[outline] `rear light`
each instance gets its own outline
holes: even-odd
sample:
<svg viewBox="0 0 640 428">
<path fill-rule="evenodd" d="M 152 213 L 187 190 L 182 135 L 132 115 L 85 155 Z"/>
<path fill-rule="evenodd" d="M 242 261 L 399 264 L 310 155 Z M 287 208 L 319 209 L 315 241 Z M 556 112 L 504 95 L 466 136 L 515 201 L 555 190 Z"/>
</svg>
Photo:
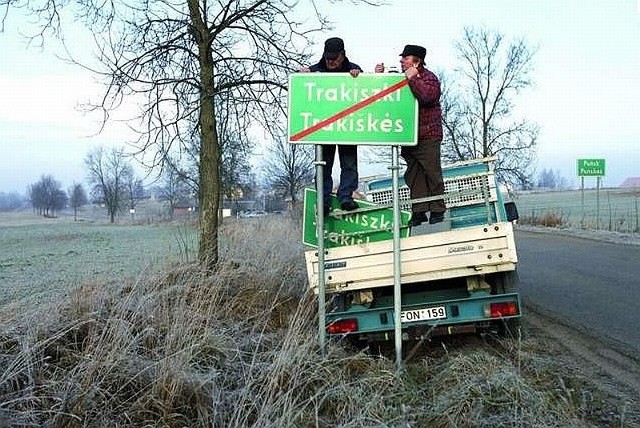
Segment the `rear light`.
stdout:
<svg viewBox="0 0 640 428">
<path fill-rule="evenodd" d="M 329 334 L 341 334 L 353 332 L 358 330 L 358 326 L 357 319 L 343 319 L 335 321 L 328 325 L 327 325 L 326 329 Z"/>
<path fill-rule="evenodd" d="M 513 301 L 508 302 L 492 303 L 485 306 L 485 316 L 488 316 L 492 318 L 497 318 L 510 316 L 514 316 L 519 314 L 517 302 Z"/>
</svg>

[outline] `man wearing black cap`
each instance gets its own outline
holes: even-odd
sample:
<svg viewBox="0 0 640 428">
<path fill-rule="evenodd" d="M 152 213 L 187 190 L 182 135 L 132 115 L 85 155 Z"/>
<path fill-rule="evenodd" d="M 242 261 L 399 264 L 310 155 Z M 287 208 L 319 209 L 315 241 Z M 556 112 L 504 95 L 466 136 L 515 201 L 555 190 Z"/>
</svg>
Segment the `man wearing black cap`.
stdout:
<svg viewBox="0 0 640 428">
<path fill-rule="evenodd" d="M 418 121 L 418 141 L 416 146 L 403 146 L 400 153 L 408 165 L 404 175 L 405 181 L 409 187 L 411 199 L 425 198 L 430 196 L 443 195 L 445 191 L 441 166 L 441 153 L 440 148 L 443 136 L 441 107 L 439 101 L 441 93 L 440 83 L 436 75 L 425 67 L 424 62 L 426 51 L 424 47 L 416 45 L 406 45 L 400 55 L 401 68 L 408 80 L 408 85 L 416 98 L 419 106 Z M 446 208 L 443 198 L 435 201 L 416 203 L 412 205 L 412 215 L 410 221 L 410 226 L 417 226 L 428 220 L 430 225 L 443 221 Z M 384 72 L 384 64 L 376 64 L 375 72 Z M 429 211 L 430 217 L 426 218 Z"/>
<path fill-rule="evenodd" d="M 353 199 L 353 192 L 357 190 L 358 184 L 357 155 L 357 145 L 337 145 L 341 171 L 337 196 L 343 210 L 351 211 L 358 208 Z M 346 56 L 343 39 L 336 37 L 325 40 L 323 55 L 319 62 L 309 67 L 302 67 L 299 72 L 348 72 L 355 78 L 362 70 L 357 64 L 350 62 Z M 336 149 L 336 145 L 323 145 L 322 149 L 324 165 L 323 170 L 324 180 L 323 184 L 324 204 L 324 216 L 328 215 L 330 210 L 329 199 L 333 186 L 332 172 Z"/>
</svg>

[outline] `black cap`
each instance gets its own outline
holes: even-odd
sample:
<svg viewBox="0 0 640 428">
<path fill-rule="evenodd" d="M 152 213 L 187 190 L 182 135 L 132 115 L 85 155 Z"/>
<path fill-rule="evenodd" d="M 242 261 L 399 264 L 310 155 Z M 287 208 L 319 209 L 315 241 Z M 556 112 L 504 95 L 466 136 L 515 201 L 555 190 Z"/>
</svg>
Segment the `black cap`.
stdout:
<svg viewBox="0 0 640 428">
<path fill-rule="evenodd" d="M 344 43 L 342 39 L 337 37 L 333 37 L 326 40 L 324 45 L 324 49 L 323 58 L 332 60 L 336 58 L 342 53 L 344 52 Z"/>
<path fill-rule="evenodd" d="M 405 45 L 405 46 L 400 56 L 408 56 L 410 55 L 418 57 L 422 60 L 424 61 L 426 54 L 426 48 L 423 47 L 418 45 Z"/>
</svg>

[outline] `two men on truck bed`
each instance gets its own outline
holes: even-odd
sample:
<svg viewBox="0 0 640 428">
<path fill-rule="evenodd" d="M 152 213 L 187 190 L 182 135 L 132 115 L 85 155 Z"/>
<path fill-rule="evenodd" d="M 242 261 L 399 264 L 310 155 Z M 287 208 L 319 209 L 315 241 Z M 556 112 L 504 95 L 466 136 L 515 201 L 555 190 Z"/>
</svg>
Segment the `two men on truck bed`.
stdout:
<svg viewBox="0 0 640 428">
<path fill-rule="evenodd" d="M 404 175 L 405 181 L 409 187 L 411 199 L 418 199 L 432 196 L 443 195 L 445 191 L 441 166 L 441 144 L 443 136 L 442 123 L 442 114 L 440 105 L 441 85 L 436 75 L 425 67 L 426 50 L 423 46 L 407 44 L 400 55 L 400 64 L 409 86 L 419 105 L 418 120 L 418 141 L 416 146 L 401 147 L 401 155 L 408 165 Z M 337 195 L 343 210 L 350 211 L 358 208 L 352 197 L 358 182 L 357 159 L 357 145 L 338 145 L 341 170 L 339 187 Z M 358 65 L 349 61 L 346 56 L 342 39 L 334 37 L 326 40 L 322 59 L 316 64 L 310 67 L 303 67 L 300 72 L 348 72 L 355 78 L 362 70 Z M 412 204 L 412 215 L 408 226 L 417 226 L 427 221 L 432 225 L 443 221 L 446 208 L 443 198 L 435 201 L 419 202 Z M 335 145 L 323 146 L 324 176 L 323 190 L 324 196 L 323 214 L 327 216 L 330 210 L 329 199 L 333 184 L 331 175 L 335 153 Z M 375 66 L 375 73 L 381 73 L 385 71 L 384 63 L 380 63 Z"/>
</svg>

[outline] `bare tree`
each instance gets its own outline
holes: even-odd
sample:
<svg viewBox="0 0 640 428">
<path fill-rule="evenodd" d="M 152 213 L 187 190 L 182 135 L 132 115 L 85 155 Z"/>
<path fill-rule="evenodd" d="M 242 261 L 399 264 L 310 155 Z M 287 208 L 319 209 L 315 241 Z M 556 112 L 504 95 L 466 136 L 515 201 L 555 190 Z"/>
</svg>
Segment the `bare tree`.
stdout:
<svg viewBox="0 0 640 428">
<path fill-rule="evenodd" d="M 77 221 L 77 213 L 79 208 L 84 205 L 88 203 L 88 199 L 84 188 L 81 184 L 75 183 L 68 189 L 69 201 L 69 205 L 73 208 L 74 212 L 74 221 Z"/>
<path fill-rule="evenodd" d="M 216 98 L 217 128 L 222 153 L 221 160 L 221 187 L 224 196 L 229 197 L 239 188 L 246 189 L 251 171 L 249 157 L 254 146 L 254 141 L 246 135 L 246 130 L 252 129 L 252 118 L 246 114 L 246 104 L 236 102 L 234 93 L 226 93 Z M 267 125 L 273 126 L 273 120 Z"/>
<path fill-rule="evenodd" d="M 190 123 L 197 123 L 195 135 L 200 149 L 198 154 L 200 225 L 199 259 L 209 268 L 214 268 L 218 258 L 218 231 L 220 204 L 223 195 L 222 178 L 222 146 L 217 124 L 220 119 L 214 108 L 218 99 L 233 99 L 241 110 L 242 116 L 267 126 L 279 113 L 285 94 L 287 73 L 304 59 L 293 40 L 299 35 L 291 18 L 293 3 L 279 1 L 215 2 L 188 0 L 183 3 L 160 1 L 142 7 L 135 5 L 117 14 L 128 17 L 116 43 L 101 34 L 96 34 L 99 46 L 105 46 L 101 53 L 107 68 L 104 72 L 110 78 L 108 90 L 101 107 L 108 110 L 117 105 L 123 95 L 132 92 L 145 99 L 140 120 L 146 126 L 141 131 L 140 150 L 154 150 L 162 155 L 181 145 L 186 133 L 193 132 Z"/>
<path fill-rule="evenodd" d="M 39 214 L 47 217 L 51 217 L 55 216 L 55 212 L 63 208 L 67 202 L 67 196 L 61 188 L 60 183 L 54 179 L 52 175 L 43 175 L 37 183 L 29 186 L 29 196 L 34 210 L 36 210 Z"/>
<path fill-rule="evenodd" d="M 253 146 L 249 140 L 244 140 L 244 131 L 249 125 L 244 117 L 233 112 L 226 112 L 227 106 L 221 105 L 215 109 L 221 118 L 217 123 L 217 130 L 221 146 L 220 183 L 220 196 L 233 200 L 237 199 L 238 194 L 244 194 L 253 186 L 251 166 L 249 160 L 250 150 Z M 163 191 L 172 193 L 176 191 L 184 195 L 191 194 L 200 195 L 200 171 L 199 156 L 201 148 L 200 141 L 197 136 L 193 136 L 191 141 L 179 150 L 174 156 L 165 155 L 161 171 L 161 179 L 164 183 Z M 167 180 L 172 181 L 181 188 L 172 188 Z M 169 198 L 170 208 L 174 212 L 171 202 L 172 198 Z M 220 222 L 223 217 L 219 217 Z"/>
<path fill-rule="evenodd" d="M 177 170 L 173 168 L 165 169 L 162 179 L 162 185 L 160 188 L 160 196 L 168 205 L 169 218 L 173 218 L 173 213 L 175 208 L 179 202 L 188 198 L 193 192 L 183 175 Z"/>
<path fill-rule="evenodd" d="M 450 161 L 465 160 L 480 157 L 497 156 L 496 172 L 502 181 L 523 184 L 530 180 L 538 132 L 538 126 L 524 119 L 513 119 L 515 95 L 532 84 L 531 76 L 535 49 L 530 48 L 522 38 L 507 45 L 500 33 L 484 29 L 465 28 L 462 40 L 456 43 L 455 47 L 462 64 L 456 71 L 456 78 L 443 82 L 444 92 L 442 98 L 443 120 L 445 139 L 443 146 L 443 159 Z"/>
<path fill-rule="evenodd" d="M 313 164 L 314 158 L 313 146 L 294 144 L 289 144 L 283 135 L 281 138 L 276 138 L 273 145 L 268 149 L 269 153 L 265 161 L 263 168 L 263 173 L 268 186 L 276 192 L 282 197 L 289 199 L 294 207 L 300 198 L 300 194 L 303 188 L 313 183 L 315 171 Z"/>
<path fill-rule="evenodd" d="M 88 180 L 92 187 L 91 192 L 94 197 L 105 204 L 111 223 L 114 223 L 116 214 L 124 208 L 129 200 L 128 184 L 133 176 L 132 166 L 127 162 L 123 148 L 113 148 L 109 150 L 100 147 L 89 152 L 85 159 L 85 164 L 88 169 Z"/>
<path fill-rule="evenodd" d="M 237 193 L 238 189 L 246 190 L 249 185 L 251 172 L 249 157 L 254 144 L 246 136 L 246 130 L 251 127 L 251 121 L 244 112 L 241 104 L 224 97 L 215 97 L 214 102 L 214 109 L 218 118 L 216 124 L 221 156 L 220 162 L 221 196 L 231 198 Z M 190 131 L 187 135 L 188 141 L 181 142 L 179 146 L 171 145 L 171 152 L 163 153 L 161 161 L 161 176 L 166 185 L 167 174 L 174 175 L 171 180 L 178 180 L 190 188 L 193 194 L 200 195 L 200 163 L 201 141 L 197 132 L 198 124 L 188 120 Z"/>
<path fill-rule="evenodd" d="M 132 167 L 127 172 L 123 173 L 124 185 L 127 201 L 127 205 L 130 212 L 133 218 L 138 200 L 144 198 L 144 188 L 142 180 L 134 175 Z"/>
<path fill-rule="evenodd" d="M 184 144 L 194 139 L 199 141 L 198 166 L 198 191 L 200 206 L 200 228 L 199 259 L 207 268 L 214 268 L 218 259 L 218 227 L 222 187 L 221 172 L 223 143 L 218 132 L 219 111 L 214 108 L 218 99 L 232 100 L 242 116 L 253 125 L 268 128 L 283 117 L 288 74 L 297 69 L 310 58 L 310 34 L 327 28 L 328 23 L 320 12 L 322 0 L 224 0 L 213 2 L 202 0 L 134 0 L 126 2 L 102 2 L 63 0 L 0 0 L 0 4 L 28 9 L 46 26 L 59 24 L 63 4 L 72 3 L 77 6 L 76 16 L 83 17 L 93 34 L 101 65 L 97 72 L 104 76 L 107 89 L 98 107 L 104 111 L 106 119 L 111 111 L 118 108 L 126 97 L 132 96 L 140 105 L 140 117 L 134 118 L 140 133 L 137 145 L 140 152 L 155 152 L 151 159 L 158 165 L 164 164 L 167 155 L 185 151 Z M 352 3 L 376 4 L 377 0 L 351 0 Z M 238 129 L 245 134 L 249 127 Z"/>
</svg>

